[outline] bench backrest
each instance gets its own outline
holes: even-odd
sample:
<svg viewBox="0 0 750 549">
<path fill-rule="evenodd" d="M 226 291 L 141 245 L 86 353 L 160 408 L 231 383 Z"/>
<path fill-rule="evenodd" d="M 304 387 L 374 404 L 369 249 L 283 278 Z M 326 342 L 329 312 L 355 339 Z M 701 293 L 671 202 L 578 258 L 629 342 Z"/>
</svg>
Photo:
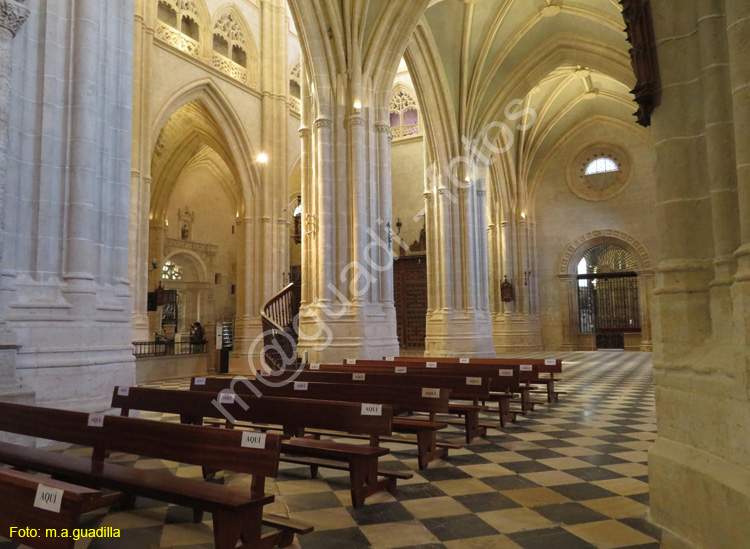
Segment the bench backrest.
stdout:
<svg viewBox="0 0 750 549">
<path fill-rule="evenodd" d="M 540 367 L 538 372 L 547 373 L 562 373 L 562 359 L 517 358 L 467 358 L 462 360 L 469 362 L 461 362 L 461 358 L 432 357 L 389 357 L 388 362 L 392 358 L 396 362 L 427 362 L 450 363 L 484 364 L 495 365 L 515 365 L 528 364 Z M 387 360 L 385 356 L 383 360 Z"/>
<path fill-rule="evenodd" d="M 112 400 L 112 407 L 121 409 L 124 416 L 131 410 L 158 412 L 179 415 L 186 421 L 200 423 L 203 418 L 215 418 L 257 423 L 270 423 L 282 425 L 288 433 L 306 429 L 323 429 L 346 432 L 354 434 L 389 435 L 392 431 L 392 407 L 382 406 L 379 415 L 363 414 L 361 405 L 345 402 L 333 402 L 316 400 L 268 397 L 258 398 L 250 393 L 243 393 L 232 402 L 220 402 L 217 390 L 213 393 L 200 391 L 184 391 L 142 388 L 130 388 L 127 396 L 120 395 L 115 391 Z"/>
<path fill-rule="evenodd" d="M 46 529 L 70 529 L 78 526 L 77 521 L 86 503 L 102 495 L 100 491 L 82 487 L 40 476 L 4 468 L 0 468 L 0 500 L 3 504 L 3 509 L 0 515 L 0 527 L 3 535 L 40 549 L 63 547 L 73 547 L 74 543 L 72 539 L 68 542 L 43 535 Z M 39 485 L 56 490 L 62 490 L 62 495 L 45 490 L 49 495 L 44 499 L 48 503 L 59 504 L 59 511 L 34 507 Z M 42 535 L 35 537 L 17 535 L 18 529 L 32 528 L 41 530 Z M 10 530 L 13 526 L 17 530 Z"/>
<path fill-rule="evenodd" d="M 367 372 L 356 367 L 342 365 L 341 369 L 336 371 L 307 370 L 297 373 L 288 374 L 298 381 L 303 381 L 365 385 L 424 387 L 426 381 L 421 377 L 390 373 Z M 487 398 L 489 391 L 489 379 L 440 375 L 441 376 L 430 376 L 428 384 L 432 387 L 451 389 L 451 398 L 472 399 Z M 271 378 L 276 380 L 283 379 L 283 377 L 277 378 Z"/>
<path fill-rule="evenodd" d="M 434 413 L 448 412 L 450 390 L 432 387 L 427 379 L 423 387 L 401 387 L 305 382 L 292 382 L 277 386 L 268 385 L 259 380 L 238 382 L 227 378 L 197 378 L 203 381 L 204 385 L 195 385 L 196 377 L 191 382 L 191 390 L 209 391 L 215 394 L 223 390 L 228 389 L 239 394 L 261 394 L 266 396 L 380 404 L 391 405 L 396 412 L 404 410 Z"/>
<path fill-rule="evenodd" d="M 243 447 L 243 433 L 239 431 L 203 428 L 194 426 L 132 418 L 91 414 L 16 404 L 0 403 L 0 431 L 86 446 L 95 448 L 94 459 L 102 458 L 105 451 L 114 451 L 225 470 L 274 478 L 278 472 L 281 437 L 273 434 L 266 435 L 261 448 Z M 89 420 L 93 417 L 103 420 L 97 426 L 89 426 Z"/>
<path fill-rule="evenodd" d="M 355 365 L 341 364 L 315 364 L 307 365 L 307 369 L 318 369 L 312 371 L 350 371 L 354 369 L 358 371 L 370 371 L 382 373 L 392 373 L 397 375 L 436 376 L 446 376 L 459 377 L 464 379 L 468 377 L 479 377 L 488 379 L 492 391 L 518 390 L 521 378 L 520 368 L 475 364 L 460 364 L 453 362 L 398 362 L 363 360 L 358 360 Z"/>
</svg>

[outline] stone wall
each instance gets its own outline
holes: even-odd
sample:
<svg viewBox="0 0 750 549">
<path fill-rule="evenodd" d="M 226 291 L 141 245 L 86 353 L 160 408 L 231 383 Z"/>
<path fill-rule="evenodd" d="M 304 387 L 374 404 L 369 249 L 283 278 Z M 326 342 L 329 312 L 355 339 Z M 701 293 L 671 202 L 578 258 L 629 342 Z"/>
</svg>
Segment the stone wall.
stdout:
<svg viewBox="0 0 750 549">
<path fill-rule="evenodd" d="M 569 287 L 559 276 L 564 253 L 574 242 L 586 246 L 584 236 L 596 231 L 609 230 L 627 235 L 642 245 L 653 266 L 658 256 L 655 203 L 654 160 L 653 146 L 648 133 L 634 124 L 611 121 L 593 121 L 573 133 L 550 159 L 542 170 L 535 200 L 537 235 L 537 253 L 541 323 L 544 348 L 548 350 L 559 350 L 564 344 L 563 324 L 570 323 L 566 315 Z M 576 162 L 580 151 L 590 144 L 611 143 L 624 150 L 627 155 L 625 168 L 629 171 L 625 188 L 616 196 L 604 201 L 589 201 L 574 194 L 566 180 L 569 168 Z M 575 272 L 575 264 L 568 271 Z M 592 240 L 598 235 L 590 234 Z M 571 329 L 577 331 L 575 324 Z"/>
</svg>

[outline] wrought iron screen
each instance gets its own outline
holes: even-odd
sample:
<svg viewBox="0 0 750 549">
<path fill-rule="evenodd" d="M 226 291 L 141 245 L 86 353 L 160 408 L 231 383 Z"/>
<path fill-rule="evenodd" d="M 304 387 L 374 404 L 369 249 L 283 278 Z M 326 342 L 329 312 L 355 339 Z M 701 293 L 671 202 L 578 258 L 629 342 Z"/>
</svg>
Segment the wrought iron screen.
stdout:
<svg viewBox="0 0 750 549">
<path fill-rule="evenodd" d="M 627 251 L 614 245 L 603 245 L 592 248 L 585 254 L 578 267 L 578 287 L 579 329 L 582 334 L 641 332 L 640 310 L 638 291 L 638 284 L 635 261 Z"/>
</svg>

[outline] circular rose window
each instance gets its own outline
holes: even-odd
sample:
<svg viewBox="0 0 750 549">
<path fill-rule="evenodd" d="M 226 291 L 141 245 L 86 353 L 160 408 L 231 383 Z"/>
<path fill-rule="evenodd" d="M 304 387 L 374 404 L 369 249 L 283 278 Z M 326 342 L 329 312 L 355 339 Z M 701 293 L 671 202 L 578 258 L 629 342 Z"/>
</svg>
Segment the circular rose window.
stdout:
<svg viewBox="0 0 750 549">
<path fill-rule="evenodd" d="M 619 147 L 608 145 L 589 145 L 579 152 L 569 167 L 567 177 L 568 185 L 573 193 L 585 200 L 592 201 L 605 201 L 613 198 L 623 191 L 628 182 L 629 168 L 629 160 L 624 150 Z"/>
</svg>

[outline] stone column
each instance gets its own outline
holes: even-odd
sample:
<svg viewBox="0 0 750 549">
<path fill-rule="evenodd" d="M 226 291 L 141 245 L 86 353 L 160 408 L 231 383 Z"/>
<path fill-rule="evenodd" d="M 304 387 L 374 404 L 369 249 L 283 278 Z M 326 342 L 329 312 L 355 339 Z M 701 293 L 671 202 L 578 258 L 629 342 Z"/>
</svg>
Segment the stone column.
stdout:
<svg viewBox="0 0 750 549">
<path fill-rule="evenodd" d="M 535 250 L 533 233 L 535 225 L 521 215 L 523 207 L 517 207 L 515 214 L 506 214 L 507 218 L 502 221 L 501 241 L 498 249 L 490 250 L 494 262 L 502 264 L 501 270 L 503 276 L 507 275 L 514 287 L 514 302 L 500 303 L 500 307 L 493 310 L 492 327 L 495 350 L 501 357 L 503 352 L 516 351 L 542 351 L 542 338 L 536 293 Z M 496 202 L 492 207 L 501 208 Z"/>
<path fill-rule="evenodd" d="M 433 290 L 427 316 L 426 355 L 441 356 L 491 357 L 495 355 L 492 338 L 492 322 L 489 305 L 487 255 L 487 225 L 484 180 L 477 180 L 475 175 L 442 166 L 435 181 L 426 181 L 426 220 L 427 234 L 436 236 L 428 240 L 428 284 Z"/>
<path fill-rule="evenodd" d="M 572 274 L 562 274 L 557 276 L 562 283 L 559 287 L 560 289 L 560 322 L 562 327 L 563 339 L 560 351 L 576 351 L 580 350 L 579 333 L 578 304 L 577 299 L 578 295 L 577 276 Z"/>
<path fill-rule="evenodd" d="M 1 0 L 0 5 L 0 236 L 4 231 L 4 204 L 8 147 L 8 118 L 11 82 L 11 52 L 13 37 L 29 16 L 29 11 L 23 3 L 10 0 Z M 18 347 L 13 342 L 13 334 L 7 327 L 4 319 L 0 319 L 0 400 L 8 402 L 29 403 L 34 401 L 34 393 L 23 389 L 16 376 L 15 360 Z M 0 237 L 0 268 L 3 263 L 3 239 Z"/>
<path fill-rule="evenodd" d="M 151 162 L 154 145 L 151 138 L 151 50 L 154 38 L 154 29 L 148 23 L 156 20 L 156 4 L 148 0 L 137 0 L 135 8 L 135 32 L 133 58 L 134 62 L 133 87 L 133 121 L 130 202 L 130 222 L 129 279 L 131 283 L 132 300 L 132 341 L 147 341 L 153 338 L 147 310 L 147 293 L 155 289 L 150 273 L 152 260 L 161 258 L 150 254 L 149 242 L 151 187 Z"/>
<path fill-rule="evenodd" d="M 664 98 L 653 119 L 653 134 L 657 155 L 657 208 L 662 260 L 656 271 L 653 324 L 658 435 L 649 453 L 651 519 L 665 527 L 661 547 L 740 547 L 750 535 L 750 435 L 750 400 L 747 383 L 750 366 L 747 353 L 750 309 L 750 132 L 750 70 L 746 53 L 750 35 L 750 6 L 742 0 L 701 0 L 689 3 L 651 2 Z M 728 257 L 734 242 L 739 245 L 734 255 L 738 266 L 733 278 L 733 258 Z M 728 317 L 727 284 L 731 284 L 732 315 Z M 734 198 L 732 171 L 736 173 L 738 199 Z"/>
<path fill-rule="evenodd" d="M 653 348 L 651 320 L 652 308 L 652 300 L 654 284 L 654 272 L 650 270 L 648 271 L 638 271 L 638 284 L 639 304 L 641 316 L 641 339 L 640 350 L 644 352 L 651 352 Z"/>
<path fill-rule="evenodd" d="M 734 321 L 733 342 L 745 346 L 750 345 L 750 123 L 750 64 L 747 59 L 747 50 L 750 43 L 750 6 L 740 0 L 726 0 L 726 32 L 730 66 L 730 88 L 732 92 L 732 104 L 734 116 L 734 137 L 739 214 L 740 245 L 734 254 L 737 261 L 737 270 L 732 290 Z M 738 366 L 740 371 L 746 375 L 750 368 L 750 358 L 745 357 Z"/>
<path fill-rule="evenodd" d="M 259 254 L 261 246 L 258 227 L 259 223 L 255 223 L 251 218 L 236 219 L 236 229 L 240 245 L 237 254 L 237 275 L 235 332 L 234 349 L 241 350 L 242 356 L 257 357 L 262 349 L 263 343 L 259 336 L 262 331 L 259 313 L 262 305 L 260 298 L 260 294 L 252 282 L 252 273 L 260 271 L 257 267 Z"/>
</svg>

